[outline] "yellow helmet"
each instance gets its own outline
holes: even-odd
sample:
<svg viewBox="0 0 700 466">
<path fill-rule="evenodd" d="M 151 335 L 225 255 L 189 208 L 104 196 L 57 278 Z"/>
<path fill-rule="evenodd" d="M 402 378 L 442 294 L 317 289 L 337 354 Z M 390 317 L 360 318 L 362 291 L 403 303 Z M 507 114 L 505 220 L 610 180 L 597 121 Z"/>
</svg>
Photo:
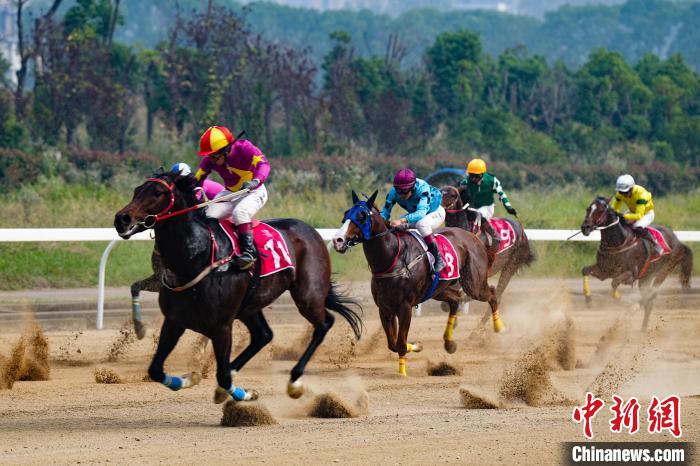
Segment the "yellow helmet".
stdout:
<svg viewBox="0 0 700 466">
<path fill-rule="evenodd" d="M 486 163 L 482 159 L 476 158 L 468 162 L 467 169 L 467 174 L 484 174 L 486 171 Z"/>
</svg>

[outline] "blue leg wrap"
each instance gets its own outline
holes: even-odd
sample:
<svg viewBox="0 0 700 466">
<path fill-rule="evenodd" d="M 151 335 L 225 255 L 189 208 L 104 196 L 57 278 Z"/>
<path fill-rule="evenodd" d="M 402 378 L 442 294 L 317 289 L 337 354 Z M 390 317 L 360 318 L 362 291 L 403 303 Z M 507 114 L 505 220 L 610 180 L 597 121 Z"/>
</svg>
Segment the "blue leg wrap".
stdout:
<svg viewBox="0 0 700 466">
<path fill-rule="evenodd" d="M 232 398 L 237 401 L 241 401 L 245 400 L 246 392 L 243 388 L 239 387 L 235 387 L 234 385 L 230 385 L 232 386 L 226 391 L 232 396 Z"/>
<path fill-rule="evenodd" d="M 142 311 L 139 297 L 132 297 L 132 312 L 133 320 L 136 321 L 141 321 L 142 319 Z"/>
<path fill-rule="evenodd" d="M 174 391 L 177 391 L 181 389 L 184 383 L 183 379 L 178 376 L 172 376 L 166 375 L 162 383 L 164 385 Z"/>
</svg>

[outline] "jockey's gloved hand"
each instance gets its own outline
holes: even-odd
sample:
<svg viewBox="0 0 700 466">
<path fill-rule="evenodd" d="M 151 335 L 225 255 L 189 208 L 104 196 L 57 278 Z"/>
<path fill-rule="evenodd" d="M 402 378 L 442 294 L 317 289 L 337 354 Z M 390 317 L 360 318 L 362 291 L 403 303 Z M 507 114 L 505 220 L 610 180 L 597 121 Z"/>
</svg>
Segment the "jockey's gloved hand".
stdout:
<svg viewBox="0 0 700 466">
<path fill-rule="evenodd" d="M 252 179 L 254 180 L 247 181 L 242 184 L 242 189 L 245 189 L 252 190 L 256 188 L 260 185 L 260 181 L 256 179 Z"/>
<path fill-rule="evenodd" d="M 505 207 L 508 213 L 514 216 L 517 216 L 517 212 L 516 211 L 512 206 L 509 205 Z"/>
</svg>

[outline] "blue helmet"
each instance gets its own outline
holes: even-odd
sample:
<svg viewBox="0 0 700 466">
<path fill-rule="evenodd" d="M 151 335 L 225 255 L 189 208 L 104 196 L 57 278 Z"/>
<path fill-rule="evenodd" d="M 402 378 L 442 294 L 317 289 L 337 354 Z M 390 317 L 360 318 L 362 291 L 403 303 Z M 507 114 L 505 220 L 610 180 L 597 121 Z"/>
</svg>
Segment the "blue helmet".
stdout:
<svg viewBox="0 0 700 466">
<path fill-rule="evenodd" d="M 176 174 L 180 176 L 187 176 L 191 174 L 192 173 L 191 168 L 188 164 L 184 163 L 180 162 L 182 163 L 175 163 L 171 168 L 171 173 Z"/>
</svg>

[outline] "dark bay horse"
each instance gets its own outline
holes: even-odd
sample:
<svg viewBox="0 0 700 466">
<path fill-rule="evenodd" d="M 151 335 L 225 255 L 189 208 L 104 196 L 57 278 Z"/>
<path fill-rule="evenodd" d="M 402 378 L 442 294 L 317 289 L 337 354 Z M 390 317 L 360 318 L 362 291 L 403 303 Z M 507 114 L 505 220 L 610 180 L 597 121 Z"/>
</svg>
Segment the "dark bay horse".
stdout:
<svg viewBox="0 0 700 466">
<path fill-rule="evenodd" d="M 406 376 L 405 363 L 406 352 L 421 350 L 420 344 L 408 343 L 408 335 L 413 307 L 421 301 L 432 282 L 428 258 L 421 245 L 411 234 L 389 229 L 374 204 L 377 194 L 377 190 L 365 201 L 361 201 L 353 191 L 352 198 L 354 204 L 345 214 L 342 227 L 333 236 L 333 244 L 336 251 L 343 253 L 356 244 L 362 243 L 365 256 L 372 274 L 371 289 L 374 300 L 379 309 L 380 317 L 387 339 L 389 349 L 399 354 L 399 370 L 401 375 Z M 494 287 L 488 285 L 487 277 L 488 261 L 485 247 L 475 235 L 462 229 L 444 228 L 434 231 L 449 239 L 456 251 L 460 274 L 459 283 L 468 296 L 479 301 L 487 301 L 491 307 L 494 329 L 497 333 L 504 328 L 498 310 L 498 303 Z M 439 282 L 432 299 L 445 302 L 450 306 L 450 314 L 443 338 L 446 351 L 452 354 L 456 349 L 453 333 L 457 310 L 460 303 L 460 289 L 452 286 L 457 280 Z"/>
<path fill-rule="evenodd" d="M 597 197 L 586 210 L 586 215 L 581 226 L 582 234 L 588 235 L 595 230 L 601 230 L 601 240 L 595 264 L 582 268 L 584 297 L 589 305 L 591 301 L 591 293 L 589 283 L 589 276 L 593 276 L 601 280 L 611 278 L 614 291 L 621 284 L 633 285 L 637 281 L 642 295 L 640 304 L 644 309 L 643 329 L 647 328 L 657 289 L 671 272 L 680 264 L 680 277 L 682 288 L 689 288 L 693 262 L 692 249 L 680 242 L 670 228 L 653 225 L 662 234 L 670 249 L 670 253 L 659 256 L 653 256 L 654 252 L 634 231 L 624 218 L 613 210 L 604 197 Z"/>
<path fill-rule="evenodd" d="M 522 225 L 516 221 L 505 219 L 512 227 L 515 234 L 515 242 L 513 246 L 497 253 L 494 261 L 489 270 L 489 277 L 500 272 L 498 283 L 496 288 L 497 296 L 500 303 L 502 295 L 514 274 L 524 266 L 529 266 L 536 259 Z M 442 195 L 442 205 L 446 211 L 445 226 L 450 227 L 458 227 L 474 233 L 481 239 L 483 243 L 487 244 L 486 234 L 477 221 L 478 213 L 470 210 L 461 197 L 458 188 L 451 186 L 446 186 L 441 189 Z M 489 315 L 485 314 L 484 321 Z"/>
<path fill-rule="evenodd" d="M 289 248 L 289 255 L 296 268 L 288 269 L 260 278 L 256 272 L 240 271 L 233 261 L 225 263 L 230 267 L 214 267 L 232 256 L 231 246 L 214 219 L 207 218 L 201 211 L 192 211 L 162 220 L 158 218 L 174 211 L 178 212 L 196 204 L 193 188 L 196 182 L 191 175 L 174 180 L 170 173 L 158 173 L 135 189 L 132 200 L 115 215 L 115 227 L 122 238 L 128 239 L 131 235 L 152 227 L 163 264 L 174 275 L 176 282 L 160 287 L 159 304 L 164 317 L 157 349 L 149 368 L 150 378 L 175 390 L 189 387 L 200 381 L 197 375 L 171 376 L 164 374 L 163 363 L 187 328 L 212 339 L 217 365 L 217 389 L 214 401 L 223 403 L 229 394 L 236 400 L 251 400 L 257 397 L 256 392 L 233 386 L 232 377 L 274 337 L 261 309 L 271 303 L 285 291 L 289 291 L 299 311 L 314 327 L 313 338 L 292 371 L 287 393 L 295 399 L 304 392 L 301 378 L 306 365 L 335 321 L 328 308 L 345 317 L 358 339 L 363 326 L 359 314 L 348 306 L 357 302 L 339 294 L 331 278 L 330 256 L 323 240 L 312 227 L 296 219 L 274 219 L 267 222 L 281 233 Z M 234 319 L 240 319 L 251 333 L 250 343 L 231 363 L 232 326 Z M 196 284 L 182 291 L 174 291 L 175 284 L 189 284 L 198 279 Z"/>
</svg>

